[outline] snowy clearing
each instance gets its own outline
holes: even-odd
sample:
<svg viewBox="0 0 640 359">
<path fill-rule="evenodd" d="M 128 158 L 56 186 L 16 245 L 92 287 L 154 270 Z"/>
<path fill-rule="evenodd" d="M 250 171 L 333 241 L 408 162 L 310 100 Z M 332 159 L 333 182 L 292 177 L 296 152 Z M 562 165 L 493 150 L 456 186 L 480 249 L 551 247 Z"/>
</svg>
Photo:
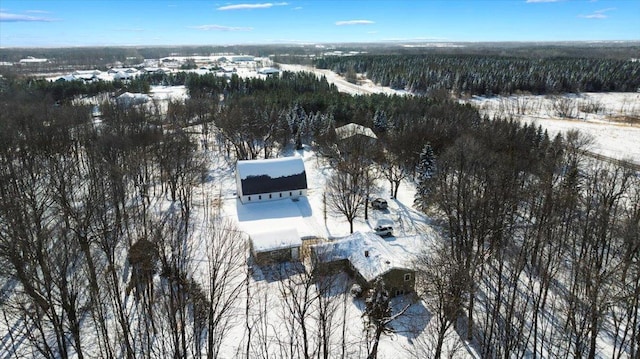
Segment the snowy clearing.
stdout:
<svg viewBox="0 0 640 359">
<path fill-rule="evenodd" d="M 570 130 L 577 130 L 592 137 L 594 141 L 591 151 L 604 156 L 620 160 L 628 160 L 640 165 L 640 93 L 585 93 L 580 95 L 568 94 L 561 97 L 568 100 L 566 109 L 573 114 L 574 118 L 562 118 L 557 115 L 554 105 L 555 97 L 543 96 L 480 97 L 474 97 L 467 101 L 478 108 L 481 114 L 491 116 L 512 117 L 520 121 L 539 125 L 548 130 L 552 136 L 558 133 L 563 134 Z M 579 110 L 590 105 L 598 108 L 595 114 Z"/>
</svg>

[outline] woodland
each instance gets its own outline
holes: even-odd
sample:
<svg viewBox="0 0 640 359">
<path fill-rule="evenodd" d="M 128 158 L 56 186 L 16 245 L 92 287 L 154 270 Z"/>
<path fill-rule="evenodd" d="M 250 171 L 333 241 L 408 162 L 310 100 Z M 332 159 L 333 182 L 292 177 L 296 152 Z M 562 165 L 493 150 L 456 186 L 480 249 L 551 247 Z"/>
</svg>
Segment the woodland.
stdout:
<svg viewBox="0 0 640 359">
<path fill-rule="evenodd" d="M 443 358 L 444 343 L 452 328 L 484 358 L 636 358 L 640 353 L 640 175 L 621 160 L 613 163 L 588 157 L 589 138 L 575 131 L 552 137 L 541 128 L 507 119 L 482 117 L 473 106 L 460 104 L 444 93 L 483 95 L 519 92 L 542 94 L 588 91 L 636 91 L 640 86 L 640 62 L 603 58 L 521 58 L 474 55 L 389 55 L 326 57 L 314 63 L 342 74 L 363 74 L 375 82 L 408 90 L 413 96 L 347 95 L 314 74 L 283 72 L 280 78 L 227 78 L 189 73 L 146 75 L 127 83 L 49 82 L 13 73 L 0 77 L 0 321 L 9 330 L 0 349 L 3 357 L 84 358 L 246 357 L 319 358 L 353 357 L 342 334 L 347 323 L 339 317 L 341 301 L 331 277 L 289 276 L 279 284 L 289 310 L 281 315 L 290 330 L 277 342 L 268 342 L 264 317 L 268 309 L 252 286 L 241 232 L 216 213 L 215 205 L 196 203 L 193 195 L 201 184 L 215 180 L 207 170 L 215 159 L 232 164 L 238 159 L 275 158 L 288 148 L 311 146 L 336 169 L 327 191 L 339 202 L 352 204 L 353 212 L 342 212 L 349 222 L 366 208 L 372 179 L 388 182 L 393 197 L 402 182 L 416 186 L 415 206 L 430 217 L 442 240 L 424 250 L 415 264 L 418 274 L 415 297 L 431 311 L 437 325 L 432 340 L 416 342 L 408 351 L 417 358 Z M 100 123 L 91 120 L 91 108 L 78 98 L 126 90 L 146 93 L 152 85 L 186 85 L 189 99 L 170 102 L 165 110 L 157 106 L 123 107 L 106 100 L 100 104 Z M 393 320 L 405 311 L 393 311 L 383 288 L 374 288 L 362 313 L 368 332 L 363 357 L 376 358 L 379 337 L 393 330 Z M 351 121 L 371 128 L 379 138 L 379 147 L 336 148 L 334 129 Z M 201 233 L 196 227 L 207 228 L 206 263 L 194 263 L 188 241 Z M 207 216 L 193 216 L 193 206 L 204 206 Z M 242 336 L 230 336 L 238 320 Z M 162 200 L 170 202 L 170 209 L 157 208 Z M 236 342 L 233 352 L 226 347 L 231 338 Z M 206 275 L 195 276 L 196 267 Z"/>
</svg>

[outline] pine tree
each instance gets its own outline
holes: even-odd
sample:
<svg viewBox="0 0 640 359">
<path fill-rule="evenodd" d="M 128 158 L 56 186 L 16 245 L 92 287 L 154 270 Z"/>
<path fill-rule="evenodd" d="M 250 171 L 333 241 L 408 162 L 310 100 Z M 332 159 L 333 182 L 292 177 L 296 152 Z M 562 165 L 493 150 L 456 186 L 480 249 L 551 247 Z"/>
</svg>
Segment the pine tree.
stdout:
<svg viewBox="0 0 640 359">
<path fill-rule="evenodd" d="M 376 110 L 373 120 L 374 130 L 379 133 L 386 132 L 389 128 L 389 124 L 388 119 L 385 112 L 382 110 Z"/>
<path fill-rule="evenodd" d="M 435 157 L 432 146 L 428 143 L 423 148 L 421 153 L 419 162 L 416 168 L 417 176 L 417 191 L 415 196 L 414 203 L 417 207 L 424 211 L 427 206 L 430 193 L 430 181 L 434 174 L 435 170 Z"/>
</svg>

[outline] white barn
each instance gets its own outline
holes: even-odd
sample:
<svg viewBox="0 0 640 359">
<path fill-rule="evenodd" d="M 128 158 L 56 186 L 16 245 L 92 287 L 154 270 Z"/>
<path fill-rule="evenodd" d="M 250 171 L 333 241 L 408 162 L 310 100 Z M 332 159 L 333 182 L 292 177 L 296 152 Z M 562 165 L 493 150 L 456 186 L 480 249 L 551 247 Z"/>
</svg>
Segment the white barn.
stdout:
<svg viewBox="0 0 640 359">
<path fill-rule="evenodd" d="M 243 204 L 255 202 L 267 201 L 288 198 L 297 199 L 298 197 L 307 195 L 307 182 L 305 169 L 303 160 L 299 157 L 287 157 L 283 158 L 259 160 L 241 160 L 237 162 L 236 171 L 236 176 L 237 196 Z"/>
</svg>

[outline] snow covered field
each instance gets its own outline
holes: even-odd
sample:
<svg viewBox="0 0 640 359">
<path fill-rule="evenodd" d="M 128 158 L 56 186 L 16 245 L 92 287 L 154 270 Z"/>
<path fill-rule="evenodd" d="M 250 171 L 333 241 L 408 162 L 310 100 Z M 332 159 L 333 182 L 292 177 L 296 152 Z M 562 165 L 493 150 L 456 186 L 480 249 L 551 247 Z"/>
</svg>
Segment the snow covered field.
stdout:
<svg viewBox="0 0 640 359">
<path fill-rule="evenodd" d="M 355 95 L 362 95 L 379 93 L 391 95 L 405 95 L 409 93 L 406 91 L 396 90 L 389 87 L 378 86 L 369 80 L 365 80 L 363 84 L 359 85 L 348 82 L 344 78 L 330 70 L 313 68 L 309 66 L 286 64 L 281 64 L 279 65 L 282 70 L 296 72 L 301 71 L 312 72 L 319 76 L 325 76 L 328 82 L 336 85 L 339 91 Z"/>
<path fill-rule="evenodd" d="M 467 101 L 477 107 L 483 115 L 509 117 L 525 122 L 540 125 L 553 136 L 557 133 L 564 133 L 569 130 L 577 130 L 592 137 L 594 141 L 591 151 L 598 154 L 616 159 L 625 160 L 640 164 L 640 93 L 585 93 L 577 95 L 569 94 L 564 96 L 571 111 L 575 114 L 575 118 L 562 118 L 557 115 L 553 105 L 555 98 L 546 96 L 479 97 L 474 97 Z M 592 103 L 599 107 L 597 113 L 584 112 L 579 110 L 581 106 L 587 106 Z M 627 117 L 635 120 L 624 121 Z M 518 105 L 522 110 L 518 114 Z"/>
</svg>

